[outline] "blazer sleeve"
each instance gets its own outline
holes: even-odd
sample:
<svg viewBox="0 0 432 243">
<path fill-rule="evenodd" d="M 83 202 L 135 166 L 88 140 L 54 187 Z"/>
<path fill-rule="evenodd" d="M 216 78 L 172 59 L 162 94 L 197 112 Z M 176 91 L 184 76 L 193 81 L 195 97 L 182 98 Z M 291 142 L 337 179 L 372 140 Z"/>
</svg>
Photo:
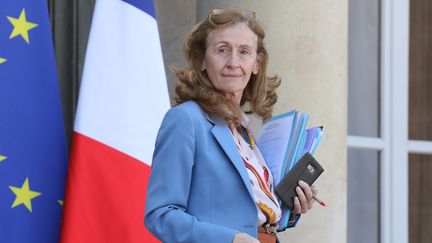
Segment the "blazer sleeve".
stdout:
<svg viewBox="0 0 432 243">
<path fill-rule="evenodd" d="M 167 113 L 163 121 L 157 137 L 154 155 L 153 156 L 152 169 L 147 191 L 145 215 L 144 221 L 146 226 L 151 233 L 159 239 L 165 242 L 232 242 L 235 234 L 236 230 L 206 222 L 199 221 L 196 217 L 187 213 L 186 211 L 192 178 L 192 172 L 194 164 L 195 144 L 195 129 L 194 122 L 190 114 L 174 108 Z"/>
</svg>

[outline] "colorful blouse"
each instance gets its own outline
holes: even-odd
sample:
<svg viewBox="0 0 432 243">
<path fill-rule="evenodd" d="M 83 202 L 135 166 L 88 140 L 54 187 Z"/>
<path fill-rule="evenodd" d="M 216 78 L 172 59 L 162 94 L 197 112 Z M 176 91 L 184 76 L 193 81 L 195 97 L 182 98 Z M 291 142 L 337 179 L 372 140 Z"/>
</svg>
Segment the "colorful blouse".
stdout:
<svg viewBox="0 0 432 243">
<path fill-rule="evenodd" d="M 262 155 L 257 146 L 255 146 L 252 136 L 248 130 L 247 127 L 249 120 L 243 113 L 242 127 L 238 129 L 231 129 L 233 137 L 245 165 L 247 169 L 252 187 L 255 201 L 258 209 L 258 225 L 263 226 L 274 224 L 278 222 L 281 216 L 281 210 L 277 199 L 274 193 L 273 182 L 273 177 Z"/>
</svg>

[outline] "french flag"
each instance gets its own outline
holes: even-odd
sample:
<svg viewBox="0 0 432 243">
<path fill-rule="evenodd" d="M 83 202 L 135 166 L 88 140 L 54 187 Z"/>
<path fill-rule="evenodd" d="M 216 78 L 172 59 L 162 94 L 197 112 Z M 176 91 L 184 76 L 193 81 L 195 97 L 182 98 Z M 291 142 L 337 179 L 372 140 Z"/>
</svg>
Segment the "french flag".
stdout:
<svg viewBox="0 0 432 243">
<path fill-rule="evenodd" d="M 94 12 L 81 84 L 78 105 L 75 120 L 62 223 L 61 243 L 100 242 L 158 242 L 144 227 L 144 218 L 145 198 L 155 140 L 158 129 L 165 113 L 170 107 L 156 19 L 152 0 L 97 0 Z"/>
</svg>

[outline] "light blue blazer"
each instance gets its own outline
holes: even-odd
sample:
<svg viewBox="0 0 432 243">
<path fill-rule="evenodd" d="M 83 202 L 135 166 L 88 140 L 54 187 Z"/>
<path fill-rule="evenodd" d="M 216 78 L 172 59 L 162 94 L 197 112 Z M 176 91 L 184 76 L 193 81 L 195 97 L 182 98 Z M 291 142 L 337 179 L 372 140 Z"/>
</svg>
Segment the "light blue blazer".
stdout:
<svg viewBox="0 0 432 243">
<path fill-rule="evenodd" d="M 257 228 L 258 214 L 256 205 L 254 201 L 250 180 L 242 159 L 237 149 L 229 128 L 222 117 L 209 116 L 194 101 L 188 101 L 169 110 L 164 118 L 157 137 L 155 151 L 153 156 L 152 169 L 147 191 L 145 215 L 145 225 L 152 234 L 164 242 L 172 243 L 179 242 L 203 242 L 207 243 L 214 242 L 220 243 L 232 241 L 237 231 L 245 232 L 257 239 Z"/>
</svg>

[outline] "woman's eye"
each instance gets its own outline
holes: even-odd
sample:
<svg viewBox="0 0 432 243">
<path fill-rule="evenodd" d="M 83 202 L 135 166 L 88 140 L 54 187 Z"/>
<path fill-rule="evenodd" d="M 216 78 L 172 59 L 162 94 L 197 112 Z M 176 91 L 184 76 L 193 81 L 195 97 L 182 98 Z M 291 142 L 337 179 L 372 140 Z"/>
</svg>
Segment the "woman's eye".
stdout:
<svg viewBox="0 0 432 243">
<path fill-rule="evenodd" d="M 228 53 L 228 49 L 226 48 L 221 48 L 217 50 L 219 51 L 218 52 L 222 54 Z"/>
<path fill-rule="evenodd" d="M 242 50 L 239 52 L 243 55 L 248 55 L 249 53 L 249 51 L 247 50 Z"/>
</svg>

